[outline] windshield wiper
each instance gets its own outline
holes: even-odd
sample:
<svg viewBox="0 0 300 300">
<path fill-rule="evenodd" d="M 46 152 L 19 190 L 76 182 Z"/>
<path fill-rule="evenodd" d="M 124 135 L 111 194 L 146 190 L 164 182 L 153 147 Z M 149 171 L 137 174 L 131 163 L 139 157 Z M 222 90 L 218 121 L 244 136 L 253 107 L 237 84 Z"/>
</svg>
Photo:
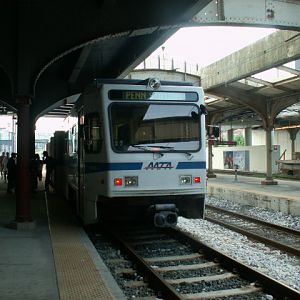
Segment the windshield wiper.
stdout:
<svg viewBox="0 0 300 300">
<path fill-rule="evenodd" d="M 152 152 L 146 147 L 148 146 L 139 145 L 131 144 L 130 147 L 132 147 L 140 149 L 145 151 Z"/>
<path fill-rule="evenodd" d="M 129 146 L 140 149 L 146 152 L 157 153 L 162 155 L 163 154 L 158 151 L 160 150 L 172 150 L 175 148 L 171 146 L 167 146 L 151 145 L 142 145 L 132 144 Z M 187 151 L 182 152 L 187 155 L 187 157 L 189 160 L 193 158 L 193 154 Z"/>
<path fill-rule="evenodd" d="M 186 154 L 189 161 L 190 160 L 193 158 L 193 154 L 189 152 L 185 151 L 184 154 Z"/>
<path fill-rule="evenodd" d="M 153 148 L 166 149 L 173 150 L 174 148 L 175 147 L 168 146 L 154 145 L 148 145 L 145 147 Z"/>
<path fill-rule="evenodd" d="M 157 150 L 161 150 L 165 149 L 172 150 L 175 148 L 173 147 L 167 146 L 151 145 L 139 145 L 133 144 L 129 146 L 137 148 L 144 150 L 145 151 L 153 152 L 157 152 Z"/>
</svg>

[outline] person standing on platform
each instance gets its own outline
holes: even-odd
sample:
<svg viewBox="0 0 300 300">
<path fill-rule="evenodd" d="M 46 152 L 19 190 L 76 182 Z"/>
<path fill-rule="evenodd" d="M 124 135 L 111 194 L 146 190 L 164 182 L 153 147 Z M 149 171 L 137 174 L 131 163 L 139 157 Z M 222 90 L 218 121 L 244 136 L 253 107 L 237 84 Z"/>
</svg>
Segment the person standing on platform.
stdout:
<svg viewBox="0 0 300 300">
<path fill-rule="evenodd" d="M 40 158 L 40 155 L 39 154 L 35 154 L 35 157 L 38 162 L 38 180 L 41 181 L 42 181 L 42 176 L 43 166 L 43 162 Z"/>
<path fill-rule="evenodd" d="M 7 165 L 9 158 L 9 152 L 6 152 L 6 156 L 4 157 L 2 162 L 3 170 L 4 182 L 7 182 L 7 174 L 8 172 Z"/>
<path fill-rule="evenodd" d="M 48 192 L 49 192 L 49 186 L 51 186 L 54 191 L 54 185 L 52 179 L 54 168 L 55 167 L 54 158 L 53 158 L 50 156 L 49 156 L 47 151 L 44 151 L 43 154 L 43 162 L 46 166 L 46 170 L 45 187 L 45 191 Z"/>
<path fill-rule="evenodd" d="M 1 179 L 4 179 L 4 173 L 3 168 L 4 168 L 3 164 L 3 160 L 5 157 L 5 152 L 2 152 L 2 155 L 0 157 L 0 171 Z"/>
<path fill-rule="evenodd" d="M 16 153 L 12 153 L 7 163 L 7 181 L 8 179 L 7 188 L 7 193 L 12 193 L 12 189 L 15 189 L 16 186 L 17 170 Z"/>
<path fill-rule="evenodd" d="M 40 177 L 40 176 L 39 172 L 41 163 L 39 154 L 35 154 L 33 158 L 31 159 L 30 164 L 31 183 L 31 191 L 35 193 L 38 187 L 38 180 Z"/>
</svg>

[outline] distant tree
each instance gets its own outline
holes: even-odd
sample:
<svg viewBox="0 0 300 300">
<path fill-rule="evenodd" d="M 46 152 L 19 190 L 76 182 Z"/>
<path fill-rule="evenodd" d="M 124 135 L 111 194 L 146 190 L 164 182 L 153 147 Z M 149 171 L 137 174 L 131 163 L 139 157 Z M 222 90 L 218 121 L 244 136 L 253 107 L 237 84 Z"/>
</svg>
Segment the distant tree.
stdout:
<svg viewBox="0 0 300 300">
<path fill-rule="evenodd" d="M 245 139 L 243 135 L 241 134 L 234 136 L 234 140 L 237 144 L 239 146 L 244 146 L 245 144 Z"/>
</svg>

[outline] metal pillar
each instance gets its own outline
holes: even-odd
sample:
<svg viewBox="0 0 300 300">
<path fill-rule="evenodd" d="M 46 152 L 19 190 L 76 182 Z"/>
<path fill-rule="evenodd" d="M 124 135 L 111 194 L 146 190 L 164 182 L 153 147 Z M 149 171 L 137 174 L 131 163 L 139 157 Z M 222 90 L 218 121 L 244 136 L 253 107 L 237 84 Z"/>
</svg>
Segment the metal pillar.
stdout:
<svg viewBox="0 0 300 300">
<path fill-rule="evenodd" d="M 208 140 L 208 166 L 207 177 L 210 178 L 215 178 L 216 176 L 216 174 L 214 174 L 213 169 L 213 163 L 212 159 L 213 155 L 212 150 L 213 142 L 215 141 L 211 140 Z"/>
<path fill-rule="evenodd" d="M 16 228 L 31 228 L 33 223 L 31 212 L 30 185 L 29 156 L 29 144 L 28 142 L 30 138 L 30 106 L 31 100 L 29 96 L 20 96 L 17 98 L 18 108 L 18 128 L 17 151 L 17 173 L 16 204 Z"/>
<path fill-rule="evenodd" d="M 29 129 L 28 127 L 29 135 L 29 158 L 33 157 L 35 153 L 35 128 L 35 119 L 30 117 L 29 122 Z"/>
<path fill-rule="evenodd" d="M 278 183 L 278 182 L 273 180 L 272 171 L 272 162 L 273 152 L 272 135 L 273 129 L 272 127 L 268 127 L 265 129 L 266 135 L 266 156 L 267 166 L 266 175 L 266 179 L 261 182 L 261 184 L 266 185 L 277 185 Z"/>
<path fill-rule="evenodd" d="M 291 159 L 293 159 L 293 154 L 295 151 L 295 142 L 297 134 L 297 133 L 299 130 L 299 128 L 292 128 L 288 129 L 288 131 L 290 136 L 291 142 Z"/>
<path fill-rule="evenodd" d="M 252 146 L 252 129 L 251 127 L 247 127 L 246 129 L 245 127 L 245 146 Z"/>
<path fill-rule="evenodd" d="M 234 139 L 234 130 L 233 129 L 229 129 L 227 132 L 227 141 L 233 141 Z"/>
</svg>

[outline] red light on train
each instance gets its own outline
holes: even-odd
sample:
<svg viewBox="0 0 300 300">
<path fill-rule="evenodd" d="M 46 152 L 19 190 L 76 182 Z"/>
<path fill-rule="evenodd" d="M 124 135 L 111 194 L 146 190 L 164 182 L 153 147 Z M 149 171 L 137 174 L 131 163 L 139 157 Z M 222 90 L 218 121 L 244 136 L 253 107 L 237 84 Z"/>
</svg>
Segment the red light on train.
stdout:
<svg viewBox="0 0 300 300">
<path fill-rule="evenodd" d="M 200 183 L 201 182 L 201 178 L 199 177 L 195 177 L 193 179 L 195 184 L 196 183 Z"/>
<path fill-rule="evenodd" d="M 115 178 L 114 181 L 114 185 L 117 186 L 122 186 L 123 182 L 122 183 L 122 178 Z"/>
</svg>

